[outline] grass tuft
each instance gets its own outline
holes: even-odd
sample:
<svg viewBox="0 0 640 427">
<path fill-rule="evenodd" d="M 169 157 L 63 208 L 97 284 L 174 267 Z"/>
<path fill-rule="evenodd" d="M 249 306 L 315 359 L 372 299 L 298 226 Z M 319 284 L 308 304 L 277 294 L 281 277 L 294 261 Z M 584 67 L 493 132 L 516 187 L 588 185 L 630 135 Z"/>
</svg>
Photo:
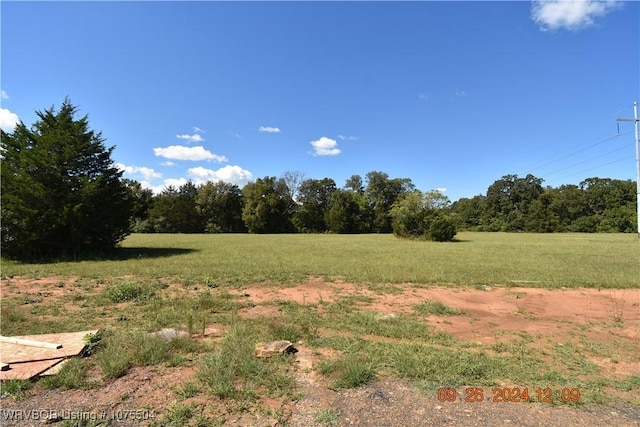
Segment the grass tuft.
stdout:
<svg viewBox="0 0 640 427">
<path fill-rule="evenodd" d="M 155 295 L 155 290 L 149 286 L 134 282 L 127 281 L 118 284 L 112 287 L 107 288 L 105 292 L 106 297 L 113 303 L 120 303 L 130 301 L 141 301 L 149 299 Z"/>
<path fill-rule="evenodd" d="M 330 376 L 334 378 L 333 387 L 335 389 L 354 388 L 367 383 L 375 379 L 376 373 L 375 365 L 364 355 L 350 355 L 338 358 L 331 361 L 326 361 L 321 363 L 319 368 L 321 373 L 326 376 Z"/>
<path fill-rule="evenodd" d="M 340 414 L 339 410 L 332 408 L 317 409 L 315 418 L 316 422 L 321 423 L 327 425 L 336 425 L 338 421 L 338 418 Z"/>
<path fill-rule="evenodd" d="M 447 306 L 439 301 L 433 300 L 428 300 L 424 302 L 413 306 L 415 312 L 421 315 L 439 315 L 444 316 L 461 315 L 465 313 L 460 310 L 453 308 Z"/>
<path fill-rule="evenodd" d="M 63 366 L 58 374 L 44 377 L 42 381 L 42 384 L 45 389 L 55 389 L 59 388 L 64 389 L 92 389 L 100 386 L 99 382 L 87 380 L 89 366 L 87 359 L 77 358 L 70 358 L 65 361 Z"/>
</svg>

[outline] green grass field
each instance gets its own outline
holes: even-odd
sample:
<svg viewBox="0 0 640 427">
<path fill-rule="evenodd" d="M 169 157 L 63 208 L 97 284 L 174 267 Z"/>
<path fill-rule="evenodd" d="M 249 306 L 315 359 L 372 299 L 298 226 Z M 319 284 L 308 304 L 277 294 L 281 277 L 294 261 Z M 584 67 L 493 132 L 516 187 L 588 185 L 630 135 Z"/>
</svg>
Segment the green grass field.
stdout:
<svg viewBox="0 0 640 427">
<path fill-rule="evenodd" d="M 41 382 L 44 388 L 98 389 L 128 372 L 133 366 L 173 368 L 186 365 L 196 367 L 193 381 L 173 390 L 177 400 L 158 425 L 208 425 L 230 413 L 259 410 L 261 394 L 286 402 L 298 399 L 293 359 L 285 356 L 267 360 L 254 358 L 252 350 L 257 341 L 284 339 L 305 344 L 319 353 L 326 349 L 336 356 L 322 359 L 315 368 L 333 389 L 357 387 L 381 374 L 407 379 L 431 396 L 442 385 L 493 386 L 504 383 L 534 387 L 579 388 L 583 394 L 580 403 L 628 402 L 639 405 L 640 378 L 635 373 L 612 376 L 618 365 L 621 371 L 640 362 L 638 344 L 621 338 L 627 325 L 621 315 L 637 308 L 622 305 L 612 292 L 610 318 L 580 323 L 559 322 L 569 333 L 559 341 L 521 331 L 492 344 L 481 344 L 440 331 L 427 319 L 429 315 L 465 317 L 471 326 L 480 319 L 436 301 L 427 300 L 396 316 L 382 316 L 367 306 L 376 294 L 396 294 L 404 289 L 434 286 L 475 287 L 484 291 L 484 285 L 557 288 L 640 288 L 640 244 L 634 234 L 520 234 L 459 232 L 458 241 L 449 243 L 402 240 L 390 235 L 175 235 L 139 234 L 130 236 L 110 258 L 53 263 L 23 264 L 2 260 L 2 335 L 22 335 L 103 328 L 101 336 L 95 339 L 95 354 L 74 362 L 56 376 Z M 374 293 L 367 296 L 334 294 L 335 300 L 299 303 L 275 299 L 257 304 L 274 310 L 255 317 L 243 317 L 243 312 L 256 306 L 239 289 L 251 284 L 283 286 L 308 282 L 310 277 L 323 277 L 329 288 L 338 279 L 360 285 Z M 168 327 L 187 330 L 193 336 L 167 343 L 146 333 Z M 192 339 L 211 325 L 226 330 L 220 340 L 211 342 Z M 2 383 L 2 390 L 17 397 L 33 383 L 17 381 Z M 208 396 L 207 413 L 198 415 L 187 399 L 196 395 Z M 335 420 L 339 414 L 325 411 L 317 414 L 318 420 Z M 592 330 L 605 332 L 605 341 L 595 341 L 587 334 Z M 612 366 L 605 370 L 593 360 L 609 360 Z M 45 281 L 22 280 L 54 277 Z M 88 376 L 99 370 L 101 377 Z"/>
<path fill-rule="evenodd" d="M 127 238 L 114 258 L 110 260 L 35 264 L 2 263 L 2 276 L 44 277 L 57 275 L 85 277 L 130 275 L 151 278 L 174 278 L 178 281 L 240 285 L 257 282 L 287 283 L 301 281 L 310 276 L 323 276 L 327 280 L 340 279 L 357 283 L 419 283 L 451 286 L 479 284 L 559 288 L 563 287 L 640 288 L 640 244 L 634 234 L 523 234 L 462 232 L 457 235 L 458 242 L 443 243 L 402 240 L 390 235 L 253 235 L 245 234 L 177 235 L 136 234 Z"/>
</svg>

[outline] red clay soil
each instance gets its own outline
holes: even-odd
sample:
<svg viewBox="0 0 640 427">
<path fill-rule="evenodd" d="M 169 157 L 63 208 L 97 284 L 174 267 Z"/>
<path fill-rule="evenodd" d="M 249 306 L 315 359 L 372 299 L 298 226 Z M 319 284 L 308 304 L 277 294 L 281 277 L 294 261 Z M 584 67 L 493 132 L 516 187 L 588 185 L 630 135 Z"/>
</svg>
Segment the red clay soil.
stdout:
<svg viewBox="0 0 640 427">
<path fill-rule="evenodd" d="M 301 398 L 293 403 L 264 398 L 259 402 L 263 410 L 231 413 L 225 410 L 225 403 L 211 397 L 200 395 L 184 400 L 175 394 L 186 382 L 194 382 L 195 367 L 135 367 L 124 377 L 111 382 L 96 390 L 44 390 L 37 384 L 19 401 L 9 397 L 0 399 L 3 417 L 10 410 L 30 411 L 53 410 L 64 413 L 107 414 L 107 418 L 120 414 L 120 420 L 103 419 L 101 426 L 140 426 L 162 419 L 176 402 L 192 403 L 211 419 L 230 426 L 314 426 L 331 425 L 320 421 L 319 414 L 335 414 L 335 426 L 469 426 L 492 425 L 534 426 L 541 425 L 584 426 L 640 426 L 640 407 L 617 402 L 579 407 L 545 403 L 439 402 L 435 395 L 417 390 L 412 384 L 390 377 L 380 376 L 372 383 L 351 390 L 333 391 L 328 388 L 327 380 L 317 373 L 317 363 L 329 350 L 312 349 L 298 344 L 296 378 Z M 413 306 L 430 299 L 465 312 L 464 316 L 428 316 L 427 321 L 434 328 L 479 344 L 506 342 L 525 333 L 533 340 L 532 345 L 546 346 L 550 342 L 572 342 L 578 335 L 592 343 L 627 342 L 631 348 L 639 349 L 640 313 L 640 289 L 626 290 L 507 288 L 496 287 L 470 288 L 447 288 L 408 284 L 379 287 L 339 282 L 327 283 L 318 278 L 293 287 L 280 287 L 258 284 L 234 291 L 254 303 L 254 307 L 241 309 L 241 317 L 280 316 L 274 301 L 292 301 L 302 304 L 315 304 L 321 301 L 331 302 L 347 296 L 364 296 L 360 308 L 390 315 L 413 312 Z M 70 290 L 69 279 L 24 280 L 12 277 L 10 285 L 2 283 L 2 298 L 48 292 L 51 297 L 59 297 Z M 590 360 L 602 368 L 605 375 L 624 377 L 640 374 L 640 363 L 637 356 L 614 361 L 604 357 Z M 2 426 L 42 426 L 41 420 L 25 420 L 0 420 Z M 123 416 L 130 408 L 142 411 Z"/>
</svg>

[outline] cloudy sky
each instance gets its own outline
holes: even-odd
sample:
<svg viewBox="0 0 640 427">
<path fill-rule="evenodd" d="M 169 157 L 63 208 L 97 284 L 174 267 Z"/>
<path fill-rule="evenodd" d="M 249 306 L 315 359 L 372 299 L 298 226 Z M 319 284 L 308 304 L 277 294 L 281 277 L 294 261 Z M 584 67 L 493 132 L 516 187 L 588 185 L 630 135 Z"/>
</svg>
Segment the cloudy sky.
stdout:
<svg viewBox="0 0 640 427">
<path fill-rule="evenodd" d="M 452 200 L 485 192 L 489 185 L 504 174 L 533 174 L 556 186 L 594 176 L 635 180 L 633 124 L 616 122 L 616 118 L 633 116 L 633 101 L 640 99 L 640 4 L 636 2 L 570 0 L 537 2 L 157 2 L 1 2 L 1 92 L 0 127 L 9 132 L 19 119 L 29 127 L 35 120 L 35 111 L 60 105 L 67 95 L 114 149 L 113 158 L 127 176 L 158 192 L 167 185 L 222 180 L 242 185 L 261 176 L 282 176 L 287 171 L 299 171 L 309 178 L 333 178 L 340 187 L 349 176 L 375 170 L 410 179 L 422 190 L 443 189 Z"/>
</svg>

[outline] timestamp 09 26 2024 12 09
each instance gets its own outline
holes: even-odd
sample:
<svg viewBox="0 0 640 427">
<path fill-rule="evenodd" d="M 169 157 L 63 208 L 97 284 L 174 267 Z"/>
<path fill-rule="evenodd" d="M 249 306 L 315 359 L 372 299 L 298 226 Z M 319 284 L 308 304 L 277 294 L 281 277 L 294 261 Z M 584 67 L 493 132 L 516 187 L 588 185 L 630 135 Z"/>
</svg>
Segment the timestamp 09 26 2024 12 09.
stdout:
<svg viewBox="0 0 640 427">
<path fill-rule="evenodd" d="M 501 387 L 487 388 L 487 390 L 483 387 L 466 387 L 459 390 L 453 387 L 442 387 L 437 390 L 437 399 L 441 402 L 466 402 L 470 403 L 485 402 L 511 403 L 528 402 L 555 403 L 578 403 L 581 395 L 579 388 L 569 388 L 553 389 L 549 387 L 541 388 L 515 387 Z"/>
</svg>

